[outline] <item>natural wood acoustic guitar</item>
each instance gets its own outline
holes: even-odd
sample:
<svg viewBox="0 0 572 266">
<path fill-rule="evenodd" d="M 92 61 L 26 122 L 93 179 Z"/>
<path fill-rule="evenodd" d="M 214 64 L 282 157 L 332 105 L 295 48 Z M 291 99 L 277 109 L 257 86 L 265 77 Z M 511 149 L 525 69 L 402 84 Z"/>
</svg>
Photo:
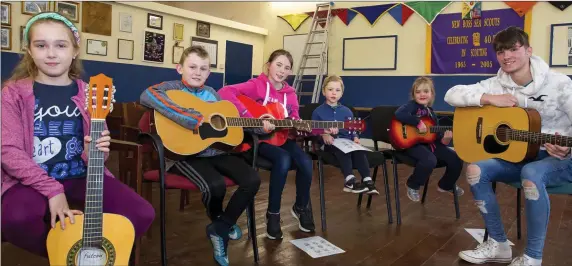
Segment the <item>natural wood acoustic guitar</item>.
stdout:
<svg viewBox="0 0 572 266">
<path fill-rule="evenodd" d="M 454 149 L 462 160 L 469 163 L 492 158 L 497 158 L 516 163 L 536 158 L 541 145 L 548 143 L 561 146 L 572 147 L 572 137 L 552 134 L 541 133 L 541 116 L 535 109 L 515 107 L 502 108 L 488 105 L 481 107 L 470 107 L 456 108 L 454 112 L 453 127 Z"/>
<path fill-rule="evenodd" d="M 63 266 L 104 265 L 108 266 L 115 265 L 128 265 L 135 236 L 134 226 L 126 217 L 115 214 L 103 213 L 102 209 L 103 203 L 104 154 L 95 147 L 95 140 L 99 138 L 104 129 L 106 116 L 112 111 L 113 107 L 115 89 L 112 83 L 112 79 L 102 74 L 90 77 L 90 82 L 86 90 L 86 108 L 91 115 L 91 136 L 94 141 L 90 143 L 87 169 L 85 206 L 83 215 L 75 215 L 75 223 L 71 225 L 69 217 L 65 217 L 65 231 L 60 228 L 61 221 L 56 222 L 56 227 L 49 231 L 46 243 L 50 265 Z"/>
<path fill-rule="evenodd" d="M 452 126 L 437 126 L 435 122 L 429 117 L 426 116 L 419 119 L 427 126 L 427 131 L 424 133 L 420 133 L 416 126 L 407 125 L 401 122 L 394 117 L 391 121 L 389 131 L 390 140 L 391 144 L 396 150 L 400 150 L 407 149 L 417 144 L 422 143 L 429 144 L 434 142 L 437 138 L 439 133 L 444 132 L 448 130 L 452 130 Z"/>
</svg>

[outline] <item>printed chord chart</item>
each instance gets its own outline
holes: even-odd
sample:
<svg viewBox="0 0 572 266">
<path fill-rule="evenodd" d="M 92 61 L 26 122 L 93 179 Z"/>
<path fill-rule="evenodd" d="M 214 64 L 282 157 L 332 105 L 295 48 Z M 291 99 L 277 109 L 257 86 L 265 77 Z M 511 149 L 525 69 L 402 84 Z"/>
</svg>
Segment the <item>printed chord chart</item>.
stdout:
<svg viewBox="0 0 572 266">
<path fill-rule="evenodd" d="M 345 251 L 336 246 L 319 236 L 310 237 L 301 239 L 291 240 L 290 242 L 305 252 L 313 258 L 317 258 L 322 257 L 329 256 L 342 253 L 345 253 Z"/>
</svg>

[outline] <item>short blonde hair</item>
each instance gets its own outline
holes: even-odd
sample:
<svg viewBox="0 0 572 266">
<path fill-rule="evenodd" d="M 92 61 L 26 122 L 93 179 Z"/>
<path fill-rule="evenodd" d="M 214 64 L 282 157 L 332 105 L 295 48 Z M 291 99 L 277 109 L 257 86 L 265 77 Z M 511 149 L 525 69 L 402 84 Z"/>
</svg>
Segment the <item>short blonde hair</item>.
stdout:
<svg viewBox="0 0 572 266">
<path fill-rule="evenodd" d="M 343 94 L 344 90 L 344 84 L 341 78 L 342 77 L 340 77 L 336 75 L 332 75 L 327 77 L 326 77 L 323 83 L 322 92 L 325 92 L 326 90 L 327 85 L 331 82 L 340 82 L 342 91 Z"/>
<path fill-rule="evenodd" d="M 432 94 L 432 98 L 428 105 L 428 106 L 432 106 L 434 103 L 435 97 L 436 95 L 433 80 L 429 77 L 422 76 L 417 78 L 414 82 L 410 92 L 411 99 L 415 99 L 415 92 L 421 85 L 426 84 L 428 85 L 430 89 Z"/>
<path fill-rule="evenodd" d="M 184 50 L 180 58 L 179 63 L 181 65 L 183 65 L 187 57 L 192 54 L 195 54 L 202 59 L 209 59 L 210 61 L 210 57 L 207 50 L 202 46 L 195 45 L 190 47 L 189 47 Z"/>
</svg>

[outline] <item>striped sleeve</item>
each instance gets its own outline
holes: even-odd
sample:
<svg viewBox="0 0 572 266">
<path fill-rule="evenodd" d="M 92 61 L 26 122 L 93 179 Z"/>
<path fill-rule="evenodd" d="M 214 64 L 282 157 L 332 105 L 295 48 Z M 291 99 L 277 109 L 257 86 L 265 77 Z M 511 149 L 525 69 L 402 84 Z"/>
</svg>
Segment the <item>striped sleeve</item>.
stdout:
<svg viewBox="0 0 572 266">
<path fill-rule="evenodd" d="M 157 111 L 161 114 L 180 125 L 188 129 L 195 130 L 200 126 L 203 120 L 203 115 L 191 108 L 185 108 L 180 106 L 175 103 L 167 96 L 166 91 L 171 90 L 180 90 L 184 88 L 183 82 L 178 81 L 170 81 L 168 82 L 164 82 L 150 87 L 143 92 L 140 97 L 140 103 L 145 106 L 153 109 Z"/>
</svg>

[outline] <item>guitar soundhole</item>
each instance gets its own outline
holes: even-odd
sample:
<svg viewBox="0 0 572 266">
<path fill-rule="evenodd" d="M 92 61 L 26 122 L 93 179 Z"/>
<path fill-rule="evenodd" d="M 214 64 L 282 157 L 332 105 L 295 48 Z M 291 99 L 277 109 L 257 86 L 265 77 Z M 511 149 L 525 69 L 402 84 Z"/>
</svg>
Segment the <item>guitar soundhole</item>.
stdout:
<svg viewBox="0 0 572 266">
<path fill-rule="evenodd" d="M 495 133 L 498 139 L 502 142 L 508 142 L 509 139 L 507 133 L 508 135 L 508 129 L 510 129 L 511 128 L 506 125 L 501 125 L 496 129 Z"/>
<path fill-rule="evenodd" d="M 213 115 L 210 120 L 210 123 L 212 127 L 216 130 L 222 130 L 226 128 L 226 122 L 222 116 L 218 115 Z"/>
</svg>

